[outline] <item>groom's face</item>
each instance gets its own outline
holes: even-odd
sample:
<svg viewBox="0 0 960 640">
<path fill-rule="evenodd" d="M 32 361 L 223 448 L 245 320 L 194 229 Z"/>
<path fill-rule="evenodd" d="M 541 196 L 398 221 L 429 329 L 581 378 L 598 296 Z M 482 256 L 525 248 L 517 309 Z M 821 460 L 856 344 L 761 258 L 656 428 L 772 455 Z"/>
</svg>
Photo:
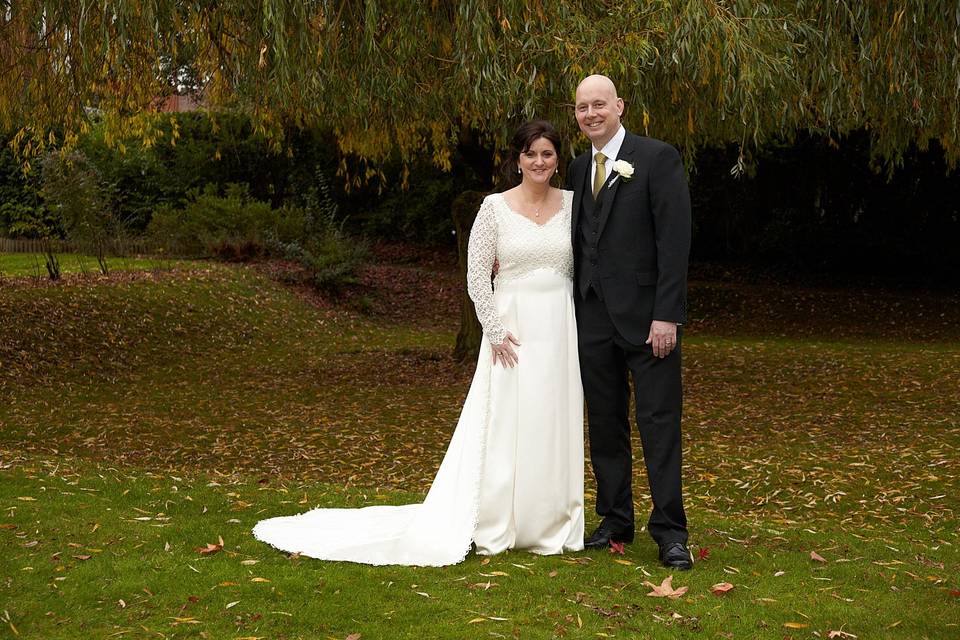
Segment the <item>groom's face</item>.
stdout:
<svg viewBox="0 0 960 640">
<path fill-rule="evenodd" d="M 620 124 L 620 119 L 623 109 L 623 100 L 617 97 L 615 88 L 612 83 L 604 78 L 587 78 L 577 89 L 575 107 L 576 118 L 581 130 L 592 142 L 597 149 L 602 148 L 618 131 Z"/>
</svg>

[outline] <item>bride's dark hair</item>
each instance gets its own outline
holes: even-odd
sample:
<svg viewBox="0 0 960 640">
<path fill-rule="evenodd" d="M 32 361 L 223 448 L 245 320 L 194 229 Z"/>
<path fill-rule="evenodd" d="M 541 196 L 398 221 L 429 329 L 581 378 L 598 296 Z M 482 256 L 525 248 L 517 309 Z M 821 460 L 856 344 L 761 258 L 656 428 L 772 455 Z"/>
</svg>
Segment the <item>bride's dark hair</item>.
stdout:
<svg viewBox="0 0 960 640">
<path fill-rule="evenodd" d="M 513 136 L 507 159 L 502 167 L 507 182 L 511 187 L 520 184 L 522 176 L 517 170 L 520 155 L 526 152 L 536 140 L 543 138 L 551 142 L 559 159 L 561 151 L 561 138 L 552 124 L 545 120 L 533 120 L 520 125 Z"/>
</svg>

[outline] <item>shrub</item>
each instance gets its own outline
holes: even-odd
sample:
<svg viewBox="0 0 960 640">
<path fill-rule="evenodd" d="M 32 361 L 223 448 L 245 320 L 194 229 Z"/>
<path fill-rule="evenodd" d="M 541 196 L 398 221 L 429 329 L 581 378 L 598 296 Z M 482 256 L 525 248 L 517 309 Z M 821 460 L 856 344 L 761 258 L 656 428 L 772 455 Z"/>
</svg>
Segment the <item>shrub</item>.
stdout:
<svg viewBox="0 0 960 640">
<path fill-rule="evenodd" d="M 192 190 L 184 207 L 179 209 L 166 205 L 155 210 L 147 233 L 166 253 L 188 257 L 211 257 L 233 261 L 245 261 L 265 257 L 275 257 L 295 261 L 305 269 L 304 274 L 296 278 L 324 290 L 335 291 L 355 281 L 356 270 L 367 254 L 366 245 L 345 233 L 327 182 L 322 172 L 318 171 L 316 183 L 302 196 L 304 205 L 287 205 L 277 208 L 251 197 L 247 185 L 230 183 L 222 196 L 218 194 L 215 185 L 208 185 L 202 190 Z"/>
<path fill-rule="evenodd" d="M 92 247 L 96 254 L 101 272 L 107 273 L 105 250 L 108 239 L 117 229 L 103 186 L 100 173 L 82 151 L 75 150 L 68 153 L 53 150 L 44 157 L 42 168 L 42 193 L 48 209 L 59 215 L 68 238 Z"/>
<path fill-rule="evenodd" d="M 346 285 L 356 283 L 356 270 L 367 256 L 368 250 L 366 243 L 350 237 L 343 229 L 346 219 L 340 219 L 338 206 L 333 198 L 329 182 L 319 166 L 315 171 L 315 183 L 304 193 L 304 230 L 302 241 L 285 244 L 285 257 L 296 260 L 306 269 L 312 285 L 323 290 L 336 292 Z"/>
<path fill-rule="evenodd" d="M 228 184 L 223 196 L 217 194 L 216 185 L 207 185 L 203 190 L 195 189 L 190 192 L 184 208 L 178 210 L 166 204 L 156 210 L 148 228 L 148 235 L 169 253 L 189 257 L 218 257 L 233 260 L 247 260 L 268 255 L 268 244 L 293 241 L 301 235 L 305 226 L 303 211 L 290 207 L 274 209 L 267 203 L 251 198 L 246 184 Z"/>
</svg>

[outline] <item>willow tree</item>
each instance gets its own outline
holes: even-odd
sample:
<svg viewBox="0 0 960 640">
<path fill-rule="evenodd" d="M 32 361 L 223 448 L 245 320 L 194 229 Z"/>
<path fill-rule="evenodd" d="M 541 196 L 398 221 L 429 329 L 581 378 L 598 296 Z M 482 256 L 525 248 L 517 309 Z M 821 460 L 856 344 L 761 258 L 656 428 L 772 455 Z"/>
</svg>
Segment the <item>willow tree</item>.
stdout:
<svg viewBox="0 0 960 640">
<path fill-rule="evenodd" d="M 64 145 L 89 127 L 93 111 L 105 120 L 108 139 L 120 145 L 133 138 L 146 145 L 165 143 L 151 114 L 160 97 L 177 89 L 189 75 L 211 109 L 245 110 L 280 152 L 289 127 L 331 126 L 335 131 L 343 156 L 342 171 L 357 186 L 391 153 L 407 160 L 426 155 L 441 168 L 450 169 L 454 150 L 465 141 L 498 157 L 517 122 L 536 116 L 554 120 L 571 149 L 579 141 L 570 105 L 576 81 L 590 72 L 611 75 L 627 105 L 627 127 L 675 143 L 689 159 L 705 145 L 736 143 L 742 152 L 734 172 L 749 165 L 751 151 L 771 138 L 790 138 L 801 131 L 828 136 L 840 145 L 846 132 L 866 129 L 878 164 L 895 167 L 908 149 L 938 142 L 951 169 L 960 157 L 960 12 L 956 0 L 616 0 L 409 1 L 405 0 L 237 0 L 232 2 L 117 0 L 8 1 L 0 6 L 0 128 L 19 128 L 11 144 L 27 160 L 51 144 Z"/>
</svg>

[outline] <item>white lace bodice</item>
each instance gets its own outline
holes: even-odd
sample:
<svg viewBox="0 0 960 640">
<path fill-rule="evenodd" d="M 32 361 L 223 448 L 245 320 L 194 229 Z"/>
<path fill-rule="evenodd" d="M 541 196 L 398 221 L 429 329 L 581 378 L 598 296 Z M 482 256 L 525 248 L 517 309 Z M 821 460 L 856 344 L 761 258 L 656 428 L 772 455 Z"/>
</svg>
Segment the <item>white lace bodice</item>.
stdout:
<svg viewBox="0 0 960 640">
<path fill-rule="evenodd" d="M 490 279 L 494 262 L 498 261 L 499 265 L 493 288 L 504 282 L 522 277 L 538 269 L 549 269 L 572 279 L 574 269 L 570 230 L 573 192 L 563 191 L 561 210 L 541 225 L 509 208 L 502 194 L 490 194 L 483 200 L 471 231 L 468 247 L 467 289 L 476 309 L 478 318 L 491 344 L 502 344 L 506 334 L 495 305 Z"/>
</svg>

